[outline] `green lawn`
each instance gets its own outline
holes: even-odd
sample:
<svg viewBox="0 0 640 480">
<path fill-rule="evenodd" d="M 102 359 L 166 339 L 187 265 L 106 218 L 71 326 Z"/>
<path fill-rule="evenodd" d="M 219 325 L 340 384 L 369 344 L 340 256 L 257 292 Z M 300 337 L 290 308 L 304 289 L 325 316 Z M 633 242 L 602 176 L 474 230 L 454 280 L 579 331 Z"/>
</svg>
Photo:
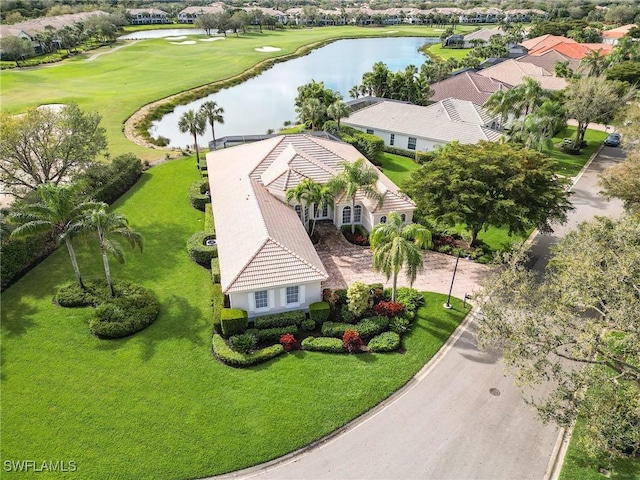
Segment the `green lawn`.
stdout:
<svg viewBox="0 0 640 480">
<path fill-rule="evenodd" d="M 457 60 L 462 60 L 472 49 L 465 49 L 443 48 L 441 44 L 437 43 L 432 45 L 425 49 L 425 53 L 433 57 L 443 59 L 441 60 L 446 60 L 449 58 L 453 58 Z"/>
<path fill-rule="evenodd" d="M 211 285 L 208 271 L 189 261 L 184 244 L 192 232 L 203 228 L 203 214 L 189 206 L 186 193 L 188 185 L 199 177 L 192 157 L 154 166 L 116 206 L 146 238 L 144 253 L 127 251 L 127 265 L 112 264 L 114 278 L 134 280 L 155 291 L 162 305 L 159 317 L 152 326 L 128 339 L 101 341 L 88 334 L 89 309 L 63 309 L 51 303 L 57 287 L 74 278 L 66 250 L 60 249 L 2 294 L 1 330 L 2 338 L 1 456 L 3 460 L 75 460 L 79 479 L 123 478 L 193 478 L 227 472 L 278 457 L 322 437 L 380 402 L 410 379 L 445 342 L 465 314 L 457 299 L 451 312 L 442 308 L 444 295 L 426 294 L 427 305 L 405 343 L 407 353 L 354 356 L 299 352 L 247 370 L 232 369 L 217 362 L 211 354 Z M 91 244 L 78 247 L 80 267 L 86 279 L 103 275 L 97 248 Z M 43 473 L 42 478 L 57 476 Z"/>
<path fill-rule="evenodd" d="M 344 37 L 385 36 L 389 31 L 392 36 L 439 36 L 441 32 L 429 27 L 401 25 L 392 28 L 328 27 L 253 33 L 239 36 L 228 35 L 225 41 L 199 42 L 193 45 L 174 45 L 165 39 L 153 39 L 134 42 L 122 42 L 126 47 L 116 51 L 107 47 L 76 56 L 66 61 L 41 67 L 3 71 L 0 77 L 0 88 L 2 92 L 2 107 L 14 114 L 39 104 L 76 102 L 84 109 L 96 110 L 103 115 L 102 125 L 106 127 L 112 156 L 131 151 L 148 160 L 164 158 L 165 151 L 139 147 L 126 139 L 122 131 L 123 122 L 143 105 L 176 93 L 239 74 L 265 59 L 291 54 L 304 45 Z M 281 48 L 281 52 L 261 53 L 253 49 L 266 45 Z M 86 61 L 90 56 L 102 52 L 108 53 L 92 61 Z"/>
<path fill-rule="evenodd" d="M 560 476 L 560 480 L 601 480 L 605 477 L 599 472 L 599 468 L 603 467 L 608 469 L 611 473 L 610 478 L 614 480 L 637 480 L 640 476 L 640 459 L 625 458 L 616 460 L 611 466 L 588 457 L 580 447 L 579 442 L 579 438 L 582 434 L 583 424 L 578 421 L 571 440 L 563 465 Z"/>
<path fill-rule="evenodd" d="M 576 176 L 591 156 L 600 146 L 608 134 L 597 130 L 588 129 L 585 135 L 585 139 L 589 145 L 582 150 L 580 155 L 571 155 L 564 153 L 554 146 L 553 151 L 546 151 L 547 154 L 558 161 L 561 166 L 556 173 L 570 177 Z M 560 142 L 565 138 L 575 138 L 576 131 L 576 127 L 568 126 L 553 138 L 554 145 Z"/>
</svg>

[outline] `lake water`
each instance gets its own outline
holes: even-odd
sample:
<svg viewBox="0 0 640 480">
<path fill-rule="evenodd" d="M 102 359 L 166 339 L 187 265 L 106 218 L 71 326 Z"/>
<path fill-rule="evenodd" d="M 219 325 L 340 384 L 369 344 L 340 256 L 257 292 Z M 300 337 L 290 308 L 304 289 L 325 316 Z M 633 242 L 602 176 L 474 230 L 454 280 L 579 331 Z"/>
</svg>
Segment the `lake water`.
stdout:
<svg viewBox="0 0 640 480">
<path fill-rule="evenodd" d="M 118 37 L 118 40 L 127 40 L 148 39 L 192 35 L 204 35 L 207 33 L 202 29 L 186 29 L 163 29 L 140 31 L 135 32 L 122 36 Z"/>
<path fill-rule="evenodd" d="M 370 70 L 375 62 L 382 61 L 393 71 L 400 70 L 411 64 L 419 67 L 427 58 L 417 49 L 427 43 L 437 43 L 440 39 L 419 37 L 398 37 L 392 38 L 355 39 L 337 41 L 314 51 L 308 55 L 278 64 L 259 75 L 239 85 L 226 89 L 188 104 L 176 107 L 174 111 L 153 124 L 149 131 L 153 137 L 163 136 L 170 139 L 170 146 L 183 147 L 194 144 L 192 135 L 180 133 L 177 127 L 180 116 L 189 109 L 198 109 L 205 101 L 212 100 L 224 109 L 224 124 L 215 124 L 216 138 L 233 135 L 265 134 L 268 129 L 279 130 L 287 120 L 295 123 L 294 99 L 297 95 L 297 87 L 313 80 L 324 81 L 325 86 L 342 94 L 345 100 L 349 100 L 348 91 L 361 81 L 362 74 Z M 209 126 L 206 133 L 198 139 L 204 145 L 211 140 L 211 130 Z"/>
</svg>

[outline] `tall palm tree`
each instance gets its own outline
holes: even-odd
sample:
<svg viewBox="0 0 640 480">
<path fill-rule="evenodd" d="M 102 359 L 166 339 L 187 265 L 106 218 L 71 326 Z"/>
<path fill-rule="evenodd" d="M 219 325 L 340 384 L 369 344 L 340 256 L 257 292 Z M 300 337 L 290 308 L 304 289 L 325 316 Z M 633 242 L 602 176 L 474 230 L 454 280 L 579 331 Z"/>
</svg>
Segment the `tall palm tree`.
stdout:
<svg viewBox="0 0 640 480">
<path fill-rule="evenodd" d="M 359 86 L 358 85 L 354 85 L 349 91 L 349 94 L 350 98 L 355 99 L 359 98 L 360 94 Z"/>
<path fill-rule="evenodd" d="M 301 219 L 306 231 L 309 232 L 309 220 L 308 215 L 309 207 L 312 203 L 315 191 L 322 186 L 311 179 L 306 178 L 293 188 L 287 190 L 286 195 L 286 200 L 289 204 L 294 198 L 302 208 Z"/>
<path fill-rule="evenodd" d="M 588 76 L 596 77 L 601 75 L 606 68 L 607 64 L 607 59 L 602 53 L 602 48 L 597 50 L 591 50 L 580 62 L 580 70 L 587 72 Z"/>
<path fill-rule="evenodd" d="M 327 109 L 327 115 L 331 118 L 337 121 L 338 129 L 340 129 L 340 124 L 341 118 L 348 117 L 350 113 L 350 109 L 348 105 L 340 100 L 338 100 L 329 105 Z"/>
<path fill-rule="evenodd" d="M 216 122 L 224 125 L 224 117 L 221 115 L 224 113 L 224 109 L 218 106 L 216 102 L 212 101 L 207 101 L 201 105 L 199 112 L 203 115 L 210 125 L 212 129 L 212 135 L 214 146 L 214 150 L 216 140 L 214 126 Z"/>
<path fill-rule="evenodd" d="M 543 89 L 538 81 L 530 77 L 525 77 L 523 83 L 511 90 L 516 97 L 518 101 L 517 105 L 520 111 L 524 113 L 525 116 L 534 111 L 548 96 L 547 92 Z"/>
<path fill-rule="evenodd" d="M 21 208 L 17 207 L 11 215 L 12 222 L 20 223 L 10 235 L 15 238 L 23 238 L 51 231 L 57 243 L 65 242 L 77 281 L 80 287 L 84 288 L 73 245 L 71 239 L 82 232 L 77 223 L 85 213 L 97 207 L 99 203 L 91 201 L 80 201 L 77 191 L 77 187 L 69 186 L 57 186 L 50 183 L 38 185 L 37 192 L 41 199 L 39 203 L 27 205 Z"/>
<path fill-rule="evenodd" d="M 314 232 L 317 218 L 317 212 L 322 210 L 327 206 L 333 207 L 334 203 L 334 193 L 328 186 L 316 183 L 311 190 L 308 199 L 311 206 L 312 223 L 309 235 L 312 236 Z"/>
<path fill-rule="evenodd" d="M 201 113 L 197 113 L 192 109 L 186 112 L 180 117 L 178 125 L 179 131 L 182 133 L 190 133 L 194 139 L 198 169 L 200 165 L 199 150 L 196 136 L 204 134 L 206 127 L 206 119 Z"/>
<path fill-rule="evenodd" d="M 128 221 L 125 215 L 117 212 L 109 212 L 107 204 L 101 204 L 96 208 L 87 212 L 81 222 L 82 228 L 86 231 L 92 230 L 96 232 L 102 256 L 106 279 L 112 297 L 115 296 L 108 258 L 109 253 L 113 255 L 120 263 L 125 263 L 124 253 L 119 243 L 109 237 L 115 235 L 121 237 L 129 242 L 132 248 L 139 247 L 142 252 L 144 240 L 141 234 L 130 229 Z"/>
<path fill-rule="evenodd" d="M 310 126 L 311 130 L 315 130 L 327 111 L 318 98 L 306 98 L 300 106 L 296 108 L 296 112 L 298 115 L 300 121 Z"/>
<path fill-rule="evenodd" d="M 327 184 L 328 187 L 335 195 L 342 194 L 351 201 L 351 228 L 352 234 L 355 234 L 355 229 L 354 216 L 356 195 L 360 192 L 366 197 L 377 201 L 380 206 L 382 204 L 384 196 L 377 190 L 376 185 L 378 178 L 378 174 L 377 169 L 367 166 L 363 158 L 359 158 L 354 162 L 345 161 L 340 163 L 343 168 L 342 172 L 332 178 Z"/>
<path fill-rule="evenodd" d="M 373 266 L 375 270 L 384 273 L 387 279 L 392 278 L 392 300 L 395 301 L 397 288 L 397 276 L 401 269 L 405 266 L 407 278 L 412 286 L 418 272 L 423 269 L 423 259 L 421 248 L 430 248 L 432 244 L 431 232 L 420 224 L 405 225 L 400 215 L 396 212 L 390 212 L 387 217 L 387 223 L 381 223 L 375 226 L 370 235 L 370 242 L 373 253 Z"/>
</svg>

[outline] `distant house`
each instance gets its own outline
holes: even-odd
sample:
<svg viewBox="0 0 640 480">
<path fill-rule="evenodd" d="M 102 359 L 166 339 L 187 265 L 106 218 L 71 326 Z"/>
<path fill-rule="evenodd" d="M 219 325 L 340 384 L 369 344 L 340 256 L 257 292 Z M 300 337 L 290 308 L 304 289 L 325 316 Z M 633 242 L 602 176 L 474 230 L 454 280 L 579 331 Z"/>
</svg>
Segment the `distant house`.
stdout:
<svg viewBox="0 0 640 480">
<path fill-rule="evenodd" d="M 477 105 L 483 105 L 490 96 L 497 91 L 511 89 L 513 86 L 495 79 L 483 76 L 477 73 L 468 71 L 457 75 L 452 76 L 442 81 L 431 84 L 430 87 L 433 92 L 430 101 L 437 102 L 452 98 L 462 100 L 469 101 Z"/>
<path fill-rule="evenodd" d="M 474 144 L 481 140 L 496 141 L 502 136 L 500 121 L 498 116 L 492 116 L 483 108 L 469 101 L 450 98 L 425 107 L 407 103 L 384 100 L 354 112 L 341 123 L 377 136 L 384 140 L 385 145 L 407 150 L 429 151 L 453 141 L 457 141 L 463 144 Z"/>
<path fill-rule="evenodd" d="M 515 86 L 523 84 L 525 78 L 529 77 L 534 79 L 539 82 L 544 89 L 551 90 L 563 90 L 567 85 L 566 79 L 555 76 L 554 71 L 550 71 L 537 65 L 520 60 L 510 59 L 479 71 L 478 74 L 511 85 Z"/>
<path fill-rule="evenodd" d="M 261 12 L 264 17 L 270 17 L 274 18 L 276 22 L 281 24 L 286 25 L 288 21 L 288 15 L 282 11 L 271 8 L 253 6 L 251 7 L 244 7 L 243 9 L 249 14 L 255 14 L 255 12 Z M 255 20 L 252 24 L 256 24 Z"/>
<path fill-rule="evenodd" d="M 341 162 L 353 162 L 363 157 L 353 146 L 307 134 L 279 136 L 256 142 L 214 151 L 207 154 L 208 171 L 216 174 L 209 177 L 223 292 L 228 296 L 231 307 L 246 310 L 251 318 L 263 314 L 302 309 L 322 298 L 321 283 L 329 277 L 301 221 L 302 206 L 286 204 L 286 192 L 307 178 L 323 184 L 342 170 Z M 389 212 L 395 211 L 401 214 L 407 223 L 411 222 L 415 205 L 381 172 L 376 187 L 384 196 L 383 204 L 379 204 L 361 195 L 357 196 L 354 210 L 349 199 L 342 196 L 335 199 L 334 207 L 327 206 L 321 209 L 311 205 L 318 219 L 330 220 L 338 227 L 352 222 L 363 225 L 368 231 L 377 223 L 384 223 Z"/>
<path fill-rule="evenodd" d="M 206 14 L 216 14 L 225 11 L 226 6 L 222 3 L 218 2 L 210 5 L 211 6 L 190 6 L 186 8 L 179 12 L 178 17 L 178 22 L 181 23 L 191 24 L 195 22 L 199 15 Z"/>
<path fill-rule="evenodd" d="M 580 60 L 569 57 L 555 50 L 551 50 L 539 55 L 527 55 L 517 59 L 518 62 L 530 63 L 542 68 L 552 73 L 555 73 L 555 65 L 558 63 L 567 63 L 567 67 L 574 72 L 577 72 L 580 65 Z"/>
<path fill-rule="evenodd" d="M 463 37 L 464 41 L 464 48 L 472 48 L 477 41 L 481 41 L 485 44 L 489 44 L 492 37 L 496 35 L 502 37 L 507 34 L 500 28 L 485 28 L 468 34 Z M 516 58 L 527 54 L 528 50 L 523 45 L 513 42 L 509 42 L 506 46 L 509 53 L 509 58 Z"/>
<path fill-rule="evenodd" d="M 610 53 L 613 47 L 611 44 L 602 43 L 596 44 L 581 44 L 572 39 L 566 37 L 550 35 L 545 35 L 526 40 L 520 43 L 528 50 L 528 54 L 536 56 L 541 55 L 549 51 L 553 50 L 569 58 L 580 60 L 588 55 L 592 50 L 599 51 L 602 56 Z"/>
<path fill-rule="evenodd" d="M 634 24 L 629 24 L 614 29 L 606 30 L 602 32 L 602 39 L 603 43 L 608 44 L 615 46 L 618 43 L 619 39 L 626 35 L 632 28 L 637 26 Z"/>
<path fill-rule="evenodd" d="M 139 9 L 126 9 L 126 13 L 128 14 L 130 21 L 132 25 L 161 24 L 166 24 L 170 23 L 167 12 L 156 8 L 141 8 Z"/>
</svg>

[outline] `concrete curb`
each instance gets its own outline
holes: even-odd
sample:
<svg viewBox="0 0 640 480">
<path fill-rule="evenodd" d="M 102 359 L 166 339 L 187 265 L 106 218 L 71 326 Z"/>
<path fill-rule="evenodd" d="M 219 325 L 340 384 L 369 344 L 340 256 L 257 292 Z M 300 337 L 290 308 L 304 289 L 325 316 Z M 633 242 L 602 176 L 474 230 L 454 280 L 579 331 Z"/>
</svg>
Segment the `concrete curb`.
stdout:
<svg viewBox="0 0 640 480">
<path fill-rule="evenodd" d="M 370 420 L 415 388 L 436 366 L 465 331 L 473 319 L 475 319 L 479 310 L 479 306 L 474 306 L 435 355 L 403 386 L 381 402 L 363 414 L 322 438 L 317 440 L 302 448 L 278 458 L 252 467 L 212 477 L 207 477 L 201 480 L 222 479 L 246 479 L 255 477 L 261 474 L 296 461 L 304 454 L 316 449 L 320 448 Z"/>
</svg>

